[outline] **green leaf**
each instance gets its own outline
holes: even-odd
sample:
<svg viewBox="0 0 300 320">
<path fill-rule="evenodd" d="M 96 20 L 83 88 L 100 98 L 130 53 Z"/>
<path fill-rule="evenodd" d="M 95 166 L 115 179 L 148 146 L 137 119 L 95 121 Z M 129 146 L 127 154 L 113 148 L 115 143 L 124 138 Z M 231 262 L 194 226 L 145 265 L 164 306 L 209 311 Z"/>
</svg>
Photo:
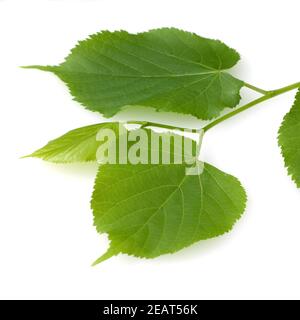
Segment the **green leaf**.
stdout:
<svg viewBox="0 0 300 320">
<path fill-rule="evenodd" d="M 288 169 L 288 172 L 292 177 L 298 188 L 300 188 L 300 90 L 298 90 L 294 104 L 290 112 L 286 115 L 280 128 L 279 133 L 278 141 L 281 148 L 282 154 L 284 158 L 285 164 Z"/>
<path fill-rule="evenodd" d="M 117 254 L 122 253 L 138 257 L 153 258 L 163 254 L 175 252 L 196 242 L 221 235 L 230 230 L 243 213 L 246 202 L 246 195 L 244 190 L 237 179 L 206 163 L 201 175 L 186 175 L 186 167 L 182 165 L 101 165 L 96 180 L 91 204 L 94 214 L 94 223 L 99 233 L 108 233 L 111 242 L 108 251 L 93 264 L 99 263 Z"/>
<path fill-rule="evenodd" d="M 219 41 L 204 38 L 192 33 L 186 32 L 173 28 L 165 28 L 137 34 L 130 34 L 124 31 L 114 32 L 104 31 L 91 36 L 77 45 L 63 63 L 58 66 L 33 66 L 29 67 L 53 72 L 65 82 L 76 100 L 91 110 L 101 112 L 105 117 L 110 117 L 120 111 L 124 106 L 133 105 L 140 105 L 152 107 L 158 110 L 189 114 L 205 120 L 218 116 L 225 107 L 233 108 L 238 104 L 240 99 L 239 92 L 244 83 L 224 71 L 235 65 L 239 59 L 239 53 Z"/>
<path fill-rule="evenodd" d="M 40 158 L 47 161 L 57 163 L 71 163 L 78 162 L 97 161 L 102 164 L 106 159 L 101 158 L 97 152 L 100 146 L 106 143 L 105 149 L 110 146 L 110 142 L 107 138 L 99 140 L 97 137 L 101 130 L 112 130 L 115 136 L 115 149 L 111 151 L 117 163 L 119 163 L 120 145 L 125 142 L 120 140 L 120 136 L 126 137 L 126 153 L 123 157 L 127 158 L 127 154 L 131 147 L 138 144 L 137 152 L 145 151 L 148 163 L 150 163 L 152 151 L 156 151 L 159 158 L 156 160 L 160 163 L 163 158 L 169 158 L 171 163 L 176 162 L 175 154 L 180 160 L 184 160 L 190 163 L 194 161 L 197 151 L 196 141 L 181 138 L 182 143 L 175 145 L 175 138 L 180 136 L 170 132 L 158 133 L 146 128 L 128 131 L 121 123 L 109 122 L 78 128 L 68 132 L 62 136 L 47 143 L 49 144 L 24 157 L 33 157 Z M 184 141 L 191 141 L 191 149 L 187 153 L 183 145 Z M 138 142 L 140 136 L 142 136 L 141 131 L 146 134 L 147 139 L 144 144 Z M 163 138 L 169 142 L 169 148 L 161 150 L 163 142 Z M 135 140 L 128 141 L 131 133 L 135 133 Z M 156 136 L 159 145 L 153 145 L 152 142 Z"/>
<path fill-rule="evenodd" d="M 97 124 L 83 127 L 70 131 L 58 138 L 49 142 L 48 144 L 34 152 L 26 157 L 34 157 L 56 163 L 70 163 L 75 162 L 96 161 L 96 153 L 99 146 L 104 142 L 97 141 L 96 136 L 100 129 L 109 129 L 113 130 L 117 135 L 119 131 L 119 123 L 100 123 L 102 124 Z"/>
</svg>

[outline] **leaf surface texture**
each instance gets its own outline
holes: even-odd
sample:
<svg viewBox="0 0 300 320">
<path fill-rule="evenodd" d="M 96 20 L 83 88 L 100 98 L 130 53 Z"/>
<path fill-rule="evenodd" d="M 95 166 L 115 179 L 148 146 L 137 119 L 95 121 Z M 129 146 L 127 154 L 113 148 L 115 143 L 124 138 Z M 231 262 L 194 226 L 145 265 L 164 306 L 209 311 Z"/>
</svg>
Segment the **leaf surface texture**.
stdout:
<svg viewBox="0 0 300 320">
<path fill-rule="evenodd" d="M 163 28 L 137 34 L 131 34 L 124 31 L 112 32 L 105 31 L 91 36 L 77 45 L 63 63 L 58 66 L 32 66 L 40 69 L 53 72 L 65 82 L 76 100 L 91 110 L 101 112 L 105 117 L 110 117 L 120 111 L 124 106 L 135 105 L 149 106 L 161 110 L 193 115 L 198 118 L 206 120 L 218 116 L 225 107 L 232 108 L 239 104 L 240 96 L 239 92 L 244 83 L 225 72 L 239 61 L 239 54 L 220 41 L 203 38 L 195 34 L 172 28 Z"/>
<path fill-rule="evenodd" d="M 102 142 L 96 140 L 97 134 L 100 129 L 109 129 L 118 134 L 119 130 L 119 123 L 110 122 L 112 123 L 102 123 L 83 127 L 72 130 L 61 136 L 49 142 L 43 147 L 30 154 L 28 157 L 34 157 L 56 163 L 70 163 L 77 162 L 96 161 L 96 153 L 98 148 Z"/>
<path fill-rule="evenodd" d="M 99 233 L 108 233 L 111 242 L 109 250 L 94 263 L 99 263 L 119 253 L 123 253 L 138 257 L 153 258 L 163 254 L 175 252 L 196 242 L 221 235 L 229 231 L 244 212 L 246 200 L 246 194 L 239 181 L 234 177 L 225 173 L 210 165 L 205 162 L 202 174 L 190 176 L 186 175 L 185 166 L 173 164 L 169 165 L 106 165 L 100 166 L 96 180 L 91 204 L 94 215 L 94 223 Z"/>
<path fill-rule="evenodd" d="M 281 148 L 282 154 L 284 158 L 285 164 L 287 168 L 289 173 L 299 189 L 300 185 L 300 91 L 299 89 L 296 95 L 295 101 L 289 113 L 285 117 L 279 131 L 278 141 Z"/>
</svg>

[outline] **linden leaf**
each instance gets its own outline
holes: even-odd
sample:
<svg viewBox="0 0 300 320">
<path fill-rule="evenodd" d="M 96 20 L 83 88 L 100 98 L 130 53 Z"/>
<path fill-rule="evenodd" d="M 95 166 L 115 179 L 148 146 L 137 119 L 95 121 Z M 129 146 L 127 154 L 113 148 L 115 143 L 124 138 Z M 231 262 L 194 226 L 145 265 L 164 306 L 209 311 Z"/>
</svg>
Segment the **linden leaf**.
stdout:
<svg viewBox="0 0 300 320">
<path fill-rule="evenodd" d="M 35 157 L 55 163 L 70 163 L 75 162 L 96 161 L 96 153 L 98 148 L 104 141 L 97 140 L 97 135 L 99 131 L 109 129 L 118 134 L 120 126 L 126 131 L 126 129 L 118 123 L 111 122 L 109 123 L 102 123 L 78 128 L 68 132 L 62 136 L 49 142 L 49 143 L 26 157 Z"/>
<path fill-rule="evenodd" d="M 117 254 L 122 253 L 138 257 L 153 258 L 163 254 L 175 252 L 196 242 L 221 235 L 229 231 L 244 212 L 246 201 L 246 194 L 238 180 L 210 165 L 205 163 L 201 175 L 186 175 L 186 166 L 173 164 L 169 165 L 106 165 L 100 166 L 96 180 L 91 204 L 94 215 L 94 223 L 99 233 L 108 233 L 111 242 L 108 251 L 93 264 L 99 263 Z"/>
<path fill-rule="evenodd" d="M 158 133 L 146 128 L 128 131 L 121 123 L 109 122 L 78 128 L 70 131 L 60 137 L 50 141 L 45 146 L 24 157 L 33 157 L 40 158 L 47 161 L 57 163 L 68 163 L 94 161 L 101 163 L 105 163 L 109 160 L 103 155 L 110 150 L 110 154 L 113 155 L 114 163 L 120 163 L 120 156 L 128 162 L 128 150 L 135 146 L 136 151 L 144 154 L 144 160 L 147 163 L 160 163 L 162 160 L 165 163 L 176 163 L 180 162 L 193 163 L 197 152 L 197 145 L 195 141 L 190 139 L 184 139 L 180 136 L 171 132 Z M 168 149 L 161 149 L 162 145 L 167 143 Z M 98 153 L 100 145 L 104 147 L 102 153 Z M 189 148 L 185 148 L 186 142 L 190 142 Z M 141 161 L 142 156 L 134 157 L 139 161 Z M 120 153 L 120 149 L 125 151 L 126 155 Z M 139 141 L 142 136 L 145 140 Z M 151 143 L 156 140 L 156 144 Z"/>
<path fill-rule="evenodd" d="M 217 117 L 225 107 L 233 108 L 239 103 L 240 97 L 239 92 L 244 83 L 224 71 L 235 65 L 239 59 L 239 54 L 220 41 L 203 38 L 193 33 L 186 32 L 173 28 L 163 28 L 137 34 L 130 34 L 124 31 L 112 32 L 104 31 L 91 36 L 77 45 L 63 63 L 58 66 L 32 66 L 28 67 L 53 72 L 67 84 L 74 99 L 91 110 L 101 112 L 105 117 L 110 117 L 120 111 L 124 106 L 133 105 L 140 105 L 152 107 L 160 111 L 168 111 L 192 115 L 205 120 Z"/>
<path fill-rule="evenodd" d="M 279 131 L 278 141 L 281 148 L 282 154 L 284 158 L 285 164 L 287 168 L 289 173 L 299 189 L 300 185 L 300 90 L 298 90 L 295 100 L 291 110 L 285 117 Z"/>
</svg>

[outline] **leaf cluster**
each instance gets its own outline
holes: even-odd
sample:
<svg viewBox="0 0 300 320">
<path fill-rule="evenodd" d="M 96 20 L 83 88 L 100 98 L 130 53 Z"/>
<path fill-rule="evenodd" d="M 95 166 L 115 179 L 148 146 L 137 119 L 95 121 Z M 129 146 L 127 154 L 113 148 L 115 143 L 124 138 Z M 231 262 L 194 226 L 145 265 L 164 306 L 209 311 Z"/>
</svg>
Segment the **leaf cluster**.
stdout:
<svg viewBox="0 0 300 320">
<path fill-rule="evenodd" d="M 73 130 L 49 143 L 29 156 L 57 163 L 99 161 L 99 166 L 91 202 L 95 227 L 99 233 L 108 233 L 111 247 L 95 263 L 100 262 L 120 253 L 147 258 L 153 258 L 163 254 L 173 253 L 196 242 L 221 235 L 229 231 L 244 212 L 246 204 L 246 194 L 238 179 L 221 171 L 210 164 L 201 162 L 198 154 L 192 156 L 199 172 L 192 175 L 187 174 L 188 164 L 174 162 L 177 152 L 172 141 L 169 154 L 173 160 L 169 163 L 121 163 L 119 150 L 115 156 L 119 161 L 115 164 L 106 163 L 104 154 L 97 158 L 97 150 L 106 146 L 107 141 L 96 139 L 99 130 L 111 130 L 117 137 L 116 146 L 120 145 L 120 138 L 131 133 L 126 126 L 117 122 L 105 122 Z M 73 98 L 89 110 L 100 113 L 105 117 L 109 118 L 121 111 L 124 107 L 133 106 L 151 107 L 157 110 L 192 115 L 202 120 L 211 120 L 204 132 L 230 117 L 275 96 L 300 87 L 300 83 L 272 91 L 266 91 L 250 85 L 230 74 L 230 70 L 241 59 L 237 52 L 220 41 L 204 38 L 192 33 L 172 28 L 163 28 L 137 34 L 131 34 L 125 31 L 112 32 L 104 31 L 91 36 L 77 45 L 60 65 L 54 66 L 32 66 L 26 67 L 52 72 L 66 83 Z M 289 172 L 296 184 L 300 187 L 300 92 L 298 91 L 294 105 L 285 118 L 279 132 L 279 144 Z M 240 91 L 243 86 L 261 93 L 262 97 L 236 110 L 241 98 Z M 147 127 L 147 135 L 155 134 L 152 124 L 144 121 L 134 122 L 140 125 L 135 134 Z M 132 147 L 138 152 L 144 152 L 137 141 L 131 141 L 125 146 L 128 153 Z M 177 133 L 168 131 L 173 127 L 153 124 L 168 129 L 162 136 L 176 139 Z M 160 144 L 157 151 L 161 160 L 165 152 Z M 148 152 L 154 151 L 148 140 L 146 144 Z M 183 143 L 196 143 L 185 136 Z M 219 116 L 225 109 L 226 115 Z"/>
</svg>

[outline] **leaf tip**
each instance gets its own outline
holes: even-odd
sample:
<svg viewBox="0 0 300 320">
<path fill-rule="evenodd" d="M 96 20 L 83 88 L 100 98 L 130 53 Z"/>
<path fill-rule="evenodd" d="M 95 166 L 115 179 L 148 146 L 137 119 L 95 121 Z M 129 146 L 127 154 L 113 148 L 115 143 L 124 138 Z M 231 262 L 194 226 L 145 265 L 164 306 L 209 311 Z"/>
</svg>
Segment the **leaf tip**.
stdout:
<svg viewBox="0 0 300 320">
<path fill-rule="evenodd" d="M 105 253 L 93 262 L 91 266 L 93 267 L 109 259 L 115 255 L 117 254 L 112 248 L 111 246 Z"/>
<path fill-rule="evenodd" d="M 23 159 L 30 158 L 38 157 L 37 153 L 36 155 L 36 150 L 35 152 L 25 155 L 19 157 L 19 159 Z"/>
<path fill-rule="evenodd" d="M 20 156 L 19 159 L 23 159 L 27 158 L 32 157 L 31 153 L 30 155 Z"/>
<path fill-rule="evenodd" d="M 46 66 L 34 65 L 31 65 L 27 66 L 20 66 L 20 68 L 25 69 L 34 69 L 38 70 L 51 72 L 55 72 L 57 68 L 56 66 Z"/>
</svg>

